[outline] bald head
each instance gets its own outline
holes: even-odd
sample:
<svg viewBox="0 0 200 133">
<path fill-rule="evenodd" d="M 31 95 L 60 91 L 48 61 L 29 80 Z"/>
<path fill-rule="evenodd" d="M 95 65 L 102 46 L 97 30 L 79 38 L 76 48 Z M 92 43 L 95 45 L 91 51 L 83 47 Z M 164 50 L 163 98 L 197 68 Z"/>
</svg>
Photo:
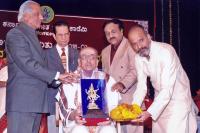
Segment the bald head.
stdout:
<svg viewBox="0 0 200 133">
<path fill-rule="evenodd" d="M 81 55 L 90 54 L 98 55 L 98 53 L 96 49 L 92 47 L 86 47 L 82 49 L 81 50 L 79 54 L 81 58 Z"/>
<path fill-rule="evenodd" d="M 129 33 L 134 31 L 135 30 L 139 29 L 143 32 L 145 33 L 143 34 L 148 34 L 147 30 L 146 32 L 143 26 L 138 24 L 134 24 L 133 27 L 132 25 L 129 31 Z"/>
<path fill-rule="evenodd" d="M 150 36 L 144 29 L 141 25 L 133 25 L 130 29 L 128 34 L 128 38 L 132 48 L 133 48 L 133 50 L 141 56 L 144 57 L 149 57 L 149 53 L 150 49 L 151 38 Z"/>
<path fill-rule="evenodd" d="M 98 65 L 98 53 L 96 49 L 92 47 L 88 47 L 81 49 L 81 50 L 79 54 L 79 61 L 78 59 L 79 66 L 83 69 L 81 70 L 88 71 L 92 71 L 96 69 Z"/>
</svg>

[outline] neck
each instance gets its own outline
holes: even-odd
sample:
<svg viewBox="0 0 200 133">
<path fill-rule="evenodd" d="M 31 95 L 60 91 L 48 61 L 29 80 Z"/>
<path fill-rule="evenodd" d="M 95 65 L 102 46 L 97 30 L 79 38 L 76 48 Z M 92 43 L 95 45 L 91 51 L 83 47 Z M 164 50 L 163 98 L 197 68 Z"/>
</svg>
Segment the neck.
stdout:
<svg viewBox="0 0 200 133">
<path fill-rule="evenodd" d="M 83 70 L 83 72 L 84 76 L 88 77 L 92 77 L 93 71 L 94 70 Z"/>
</svg>

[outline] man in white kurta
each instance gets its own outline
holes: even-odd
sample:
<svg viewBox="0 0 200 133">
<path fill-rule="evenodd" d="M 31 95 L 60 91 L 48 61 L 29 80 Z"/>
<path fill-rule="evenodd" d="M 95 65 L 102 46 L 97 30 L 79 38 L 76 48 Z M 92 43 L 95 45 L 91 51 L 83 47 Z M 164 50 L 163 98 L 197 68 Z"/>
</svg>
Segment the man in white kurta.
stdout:
<svg viewBox="0 0 200 133">
<path fill-rule="evenodd" d="M 133 103 L 141 104 L 147 92 L 147 88 L 146 81 L 147 77 L 150 77 L 150 80 L 154 88 L 155 94 L 154 101 L 150 107 L 140 115 L 138 119 L 133 121 L 142 121 L 142 122 L 152 116 L 153 122 L 152 129 L 152 133 L 196 133 L 197 125 L 194 110 L 192 104 L 192 99 L 190 89 L 190 83 L 188 78 L 173 47 L 168 44 L 156 42 L 151 40 L 150 36 L 144 30 L 140 25 L 134 25 L 130 30 L 128 35 L 131 45 L 133 49 L 137 54 L 135 58 L 136 68 L 138 79 L 137 89 L 134 94 L 134 98 Z"/>
<path fill-rule="evenodd" d="M 65 84 L 63 85 L 64 93 L 67 99 L 68 103 L 68 108 L 66 109 L 69 113 L 64 116 L 61 111 L 60 115 L 62 122 L 63 125 L 64 123 L 62 130 L 60 127 L 59 132 L 62 133 L 60 132 L 71 133 L 80 133 L 78 132 L 84 133 L 88 133 L 89 129 L 83 125 L 86 121 L 82 120 L 81 117 L 81 90 L 80 83 L 73 83 L 69 84 Z M 100 71 L 98 71 L 97 67 L 98 63 L 97 52 L 94 48 L 88 47 L 83 49 L 80 52 L 80 56 L 78 60 L 78 61 L 80 68 L 79 72 L 81 73 L 81 78 L 86 79 L 100 79 L 105 78 L 105 73 Z M 106 88 L 105 91 L 107 100 L 107 104 L 108 110 L 109 112 L 118 105 L 118 102 L 121 98 L 119 93 L 115 91 L 111 91 L 111 88 L 114 83 L 116 83 L 114 79 L 110 76 L 106 84 Z M 99 124 L 101 125 L 97 127 L 95 132 L 100 133 L 108 133 L 106 132 L 112 133 L 116 133 L 116 130 L 113 124 L 114 123 L 107 122 L 103 122 Z M 60 92 L 55 96 L 58 101 L 61 99 L 61 96 Z M 74 118 L 71 116 L 74 115 Z"/>
</svg>

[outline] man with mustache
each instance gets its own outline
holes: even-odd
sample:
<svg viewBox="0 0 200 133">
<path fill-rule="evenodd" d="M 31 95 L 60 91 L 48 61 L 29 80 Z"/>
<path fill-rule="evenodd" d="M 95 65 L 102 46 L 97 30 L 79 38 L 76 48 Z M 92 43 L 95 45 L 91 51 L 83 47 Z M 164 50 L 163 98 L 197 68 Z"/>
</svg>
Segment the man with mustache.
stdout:
<svg viewBox="0 0 200 133">
<path fill-rule="evenodd" d="M 134 25 L 130 30 L 128 36 L 129 40 L 134 51 L 137 53 L 135 57 L 135 64 L 138 78 L 137 87 L 133 97 L 133 103 L 140 105 L 143 101 L 147 92 L 146 78 L 149 77 L 155 91 L 155 96 L 154 101 L 149 108 L 140 115 L 137 120 L 132 121 L 143 122 L 150 117 L 153 119 L 152 129 L 152 133 L 195 133 L 197 128 L 197 124 L 194 111 L 194 106 L 193 101 L 191 96 L 189 79 L 188 78 L 173 47 L 171 45 L 163 43 L 152 41 L 150 35 L 146 32 L 142 26 L 138 25 Z"/>
<path fill-rule="evenodd" d="M 70 47 L 69 45 L 70 37 L 70 28 L 69 24 L 65 21 L 58 21 L 54 23 L 53 28 L 53 33 L 54 31 L 53 38 L 55 39 L 56 43 L 51 49 L 47 49 L 45 50 L 46 54 L 46 58 L 48 66 L 49 69 L 58 71 L 62 73 L 68 73 L 73 72 L 77 69 L 78 63 L 78 50 Z M 56 127 L 56 120 L 55 116 L 56 108 L 56 101 L 55 97 L 58 92 L 58 89 L 53 88 L 49 88 L 48 91 L 48 96 L 49 114 L 47 118 L 48 118 L 48 133 L 54 133 L 58 132 L 58 127 Z M 65 57 L 63 62 L 63 53 Z"/>
<path fill-rule="evenodd" d="M 135 55 L 134 51 L 131 48 L 129 42 L 124 36 L 123 32 L 124 30 L 123 22 L 117 19 L 113 19 L 105 22 L 103 27 L 106 38 L 110 45 L 103 49 L 101 54 L 102 58 L 102 65 L 103 71 L 107 73 L 114 78 L 117 82 L 112 86 L 112 90 L 120 92 L 122 99 L 119 103 L 126 103 L 131 104 L 133 97 L 132 97 L 136 87 L 136 80 L 137 82 L 135 68 L 133 58 L 134 60 Z M 143 127 L 141 126 L 136 126 L 136 127 L 130 124 L 125 124 L 122 128 L 122 132 L 130 133 L 134 133 L 134 132 L 138 133 L 143 132 Z"/>
</svg>

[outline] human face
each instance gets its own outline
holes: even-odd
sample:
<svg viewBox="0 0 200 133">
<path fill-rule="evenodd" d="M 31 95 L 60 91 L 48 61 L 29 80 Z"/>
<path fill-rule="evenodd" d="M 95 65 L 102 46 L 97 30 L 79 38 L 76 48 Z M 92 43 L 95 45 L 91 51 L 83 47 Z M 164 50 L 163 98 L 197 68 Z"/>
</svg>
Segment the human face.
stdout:
<svg viewBox="0 0 200 133">
<path fill-rule="evenodd" d="M 149 57 L 150 47 L 151 40 L 149 35 L 144 32 L 141 28 L 137 28 L 130 30 L 130 31 L 128 35 L 128 38 L 130 42 L 131 46 L 135 52 L 139 54 L 140 56 L 145 57 Z"/>
<path fill-rule="evenodd" d="M 68 45 L 70 39 L 70 35 L 69 28 L 66 26 L 56 26 L 55 28 L 56 32 L 53 36 L 57 43 L 60 47 L 64 47 Z"/>
<path fill-rule="evenodd" d="M 84 49 L 82 52 L 81 50 L 79 61 L 79 66 L 80 66 L 82 70 L 87 72 L 88 71 L 92 71 L 96 69 L 98 64 L 98 56 L 95 50 L 93 49 L 88 48 Z"/>
<path fill-rule="evenodd" d="M 123 36 L 123 31 L 121 30 L 120 29 L 118 24 L 110 23 L 106 25 L 104 29 L 105 35 L 107 39 L 107 41 L 111 44 L 115 46 L 117 46 L 121 43 Z"/>
<path fill-rule="evenodd" d="M 41 25 L 41 23 L 43 19 L 42 12 L 41 14 L 41 9 L 39 4 L 33 3 L 34 4 L 30 4 L 30 8 L 33 10 L 30 12 L 28 12 L 24 14 L 24 22 L 28 25 L 34 29 L 38 29 Z"/>
</svg>

